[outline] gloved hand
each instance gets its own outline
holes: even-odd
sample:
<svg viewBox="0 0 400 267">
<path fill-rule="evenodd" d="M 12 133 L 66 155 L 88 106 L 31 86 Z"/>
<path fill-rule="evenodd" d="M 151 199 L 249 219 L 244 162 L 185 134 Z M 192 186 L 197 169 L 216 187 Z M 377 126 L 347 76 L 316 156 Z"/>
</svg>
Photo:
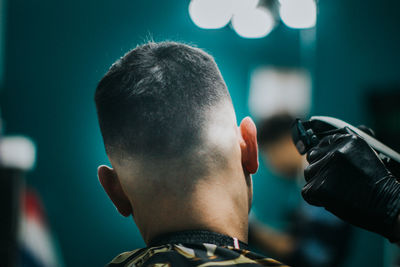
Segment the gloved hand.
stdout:
<svg viewBox="0 0 400 267">
<path fill-rule="evenodd" d="M 307 153 L 307 159 L 310 164 L 305 170 L 305 178 L 307 182 L 302 191 L 303 198 L 311 205 L 322 206 L 340 218 L 355 225 L 382 235 L 386 237 L 393 242 L 400 239 L 397 231 L 399 227 L 397 219 L 400 211 L 400 184 L 386 167 L 372 148 L 361 138 L 361 137 L 349 131 L 347 133 L 330 135 L 322 139 L 318 145 Z"/>
<path fill-rule="evenodd" d="M 387 160 L 382 160 L 385 166 L 396 178 L 399 182 L 400 176 L 400 163 L 399 163 L 392 159 L 385 159 Z M 375 132 L 370 128 L 364 125 L 360 125 L 356 127 L 374 138 L 375 136 Z M 343 129 L 343 131 L 347 131 L 345 130 Z"/>
</svg>

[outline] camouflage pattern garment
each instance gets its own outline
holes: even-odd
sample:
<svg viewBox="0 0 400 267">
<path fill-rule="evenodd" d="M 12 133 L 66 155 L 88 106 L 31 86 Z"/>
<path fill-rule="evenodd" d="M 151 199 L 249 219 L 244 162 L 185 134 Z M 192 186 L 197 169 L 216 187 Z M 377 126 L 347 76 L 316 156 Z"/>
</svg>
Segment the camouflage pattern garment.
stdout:
<svg viewBox="0 0 400 267">
<path fill-rule="evenodd" d="M 264 266 L 287 266 L 277 261 L 249 251 L 246 244 L 230 237 L 207 231 L 200 230 L 196 231 L 187 231 L 165 235 L 150 243 L 148 247 L 128 252 L 122 253 L 106 266 L 113 267 L 171 266 L 194 266 L 198 267 L 215 266 L 239 266 L 243 267 Z"/>
</svg>

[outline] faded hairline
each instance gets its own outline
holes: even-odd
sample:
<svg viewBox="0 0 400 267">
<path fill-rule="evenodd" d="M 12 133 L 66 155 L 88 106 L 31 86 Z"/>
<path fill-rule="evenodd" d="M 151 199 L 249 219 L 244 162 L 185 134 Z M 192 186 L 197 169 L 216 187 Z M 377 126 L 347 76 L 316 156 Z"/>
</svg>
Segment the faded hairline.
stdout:
<svg viewBox="0 0 400 267">
<path fill-rule="evenodd" d="M 136 185 L 141 184 L 147 188 L 152 187 L 156 188 L 161 187 L 163 190 L 181 195 L 190 192 L 194 187 L 199 179 L 210 177 L 213 173 L 223 171 L 229 163 L 235 143 L 236 137 L 236 116 L 230 98 L 221 101 L 216 105 L 205 111 L 207 118 L 201 130 L 202 142 L 192 149 L 184 154 L 173 157 L 159 157 L 151 155 L 141 155 L 119 150 L 111 151 L 108 153 L 110 160 L 123 170 L 125 178 L 130 180 L 134 179 Z"/>
</svg>

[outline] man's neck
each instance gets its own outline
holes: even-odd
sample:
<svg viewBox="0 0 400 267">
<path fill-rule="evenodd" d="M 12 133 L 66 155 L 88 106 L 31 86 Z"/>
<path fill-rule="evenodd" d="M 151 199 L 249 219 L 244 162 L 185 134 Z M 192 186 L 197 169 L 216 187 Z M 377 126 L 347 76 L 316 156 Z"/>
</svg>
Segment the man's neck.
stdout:
<svg viewBox="0 0 400 267">
<path fill-rule="evenodd" d="M 242 203 L 237 199 L 233 199 L 230 193 L 233 185 L 228 184 L 224 187 L 218 186 L 198 186 L 193 194 L 187 199 L 182 199 L 159 196 L 149 200 L 144 209 L 135 211 L 135 220 L 140 230 L 145 242 L 148 244 L 154 237 L 167 233 L 189 230 L 206 230 L 236 238 L 243 242 L 247 243 L 248 225 L 248 203 Z"/>
</svg>

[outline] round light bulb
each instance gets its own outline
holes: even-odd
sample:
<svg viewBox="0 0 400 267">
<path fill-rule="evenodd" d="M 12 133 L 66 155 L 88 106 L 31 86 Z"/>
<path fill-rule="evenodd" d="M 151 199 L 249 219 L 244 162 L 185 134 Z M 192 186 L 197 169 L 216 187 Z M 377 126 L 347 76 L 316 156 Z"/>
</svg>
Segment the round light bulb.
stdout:
<svg viewBox="0 0 400 267">
<path fill-rule="evenodd" d="M 189 13 L 192 20 L 198 27 L 206 29 L 216 29 L 221 28 L 227 25 L 232 17 L 234 6 L 232 0 L 192 0 L 189 5 Z"/>
<path fill-rule="evenodd" d="M 234 29 L 238 35 L 244 38 L 260 38 L 264 37 L 270 33 L 274 27 L 275 23 L 273 16 L 269 10 L 265 8 L 259 7 L 253 9 L 245 10 L 242 12 L 235 14 L 232 18 L 232 25 Z"/>
<path fill-rule="evenodd" d="M 285 25 L 291 28 L 301 29 L 304 28 L 310 28 L 315 26 L 316 22 L 317 11 L 316 4 L 314 0 L 281 0 L 280 15 L 281 19 Z"/>
<path fill-rule="evenodd" d="M 234 14 L 242 12 L 245 10 L 253 9 L 256 8 L 259 2 L 259 0 L 232 0 L 233 2 L 234 7 L 233 12 Z"/>
</svg>

